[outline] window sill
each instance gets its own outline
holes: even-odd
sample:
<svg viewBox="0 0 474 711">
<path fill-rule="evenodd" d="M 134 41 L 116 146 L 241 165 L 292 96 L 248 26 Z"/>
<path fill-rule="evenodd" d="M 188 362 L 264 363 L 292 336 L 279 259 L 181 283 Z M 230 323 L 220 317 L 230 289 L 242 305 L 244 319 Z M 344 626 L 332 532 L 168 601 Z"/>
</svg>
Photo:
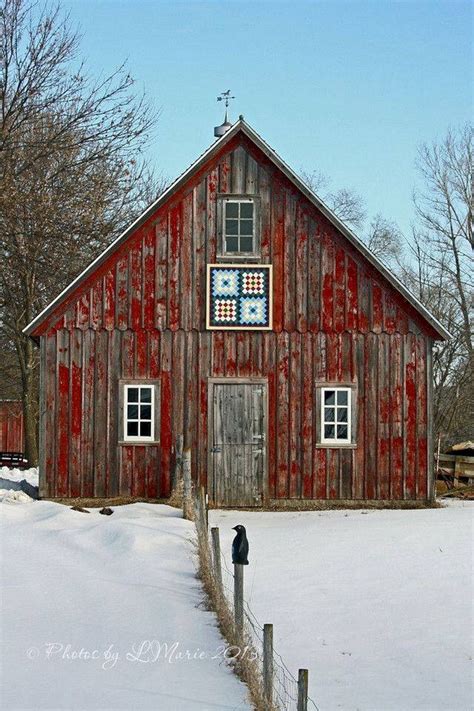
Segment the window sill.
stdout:
<svg viewBox="0 0 474 711">
<path fill-rule="evenodd" d="M 216 262 L 239 263 L 252 263 L 261 264 L 261 255 L 254 255 L 243 254 L 239 255 L 216 255 Z"/>
<path fill-rule="evenodd" d="M 160 440 L 147 440 L 143 441 L 131 440 L 120 440 L 118 443 L 119 446 L 156 446 L 160 444 Z"/>
<path fill-rule="evenodd" d="M 357 449 L 357 444 L 351 443 L 333 443 L 335 444 L 329 443 L 316 443 L 315 447 L 318 449 Z"/>
</svg>

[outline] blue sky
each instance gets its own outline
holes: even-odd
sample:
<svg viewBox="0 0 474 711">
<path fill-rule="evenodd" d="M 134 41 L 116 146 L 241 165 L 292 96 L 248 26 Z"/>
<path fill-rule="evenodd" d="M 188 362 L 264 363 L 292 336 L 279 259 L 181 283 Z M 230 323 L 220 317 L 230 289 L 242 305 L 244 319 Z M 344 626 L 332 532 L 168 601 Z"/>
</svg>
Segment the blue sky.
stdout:
<svg viewBox="0 0 474 711">
<path fill-rule="evenodd" d="M 352 187 L 364 197 L 370 214 L 380 212 L 408 232 L 413 215 L 411 197 L 416 178 L 414 165 L 417 144 L 442 137 L 448 127 L 462 124 L 471 118 L 473 109 L 473 4 L 462 0 L 399 1 L 373 0 L 294 2 L 163 2 L 159 0 L 66 0 L 63 5 L 83 34 L 82 51 L 92 73 L 109 72 L 126 58 L 131 72 L 162 112 L 150 154 L 153 165 L 171 179 L 179 175 L 213 140 L 213 127 L 222 121 L 223 111 L 215 96 L 229 87 L 237 98 L 232 102 L 231 119 L 235 120 L 241 113 L 294 170 L 319 170 L 331 177 L 333 187 Z"/>
</svg>

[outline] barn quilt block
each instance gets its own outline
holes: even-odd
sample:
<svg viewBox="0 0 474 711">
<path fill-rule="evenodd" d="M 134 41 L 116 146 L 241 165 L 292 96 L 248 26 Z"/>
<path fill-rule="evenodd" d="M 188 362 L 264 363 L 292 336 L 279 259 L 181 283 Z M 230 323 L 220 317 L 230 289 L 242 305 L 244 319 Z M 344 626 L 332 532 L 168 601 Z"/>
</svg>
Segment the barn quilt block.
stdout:
<svg viewBox="0 0 474 711">
<path fill-rule="evenodd" d="M 231 264 L 233 265 L 208 265 L 207 302 L 207 328 L 212 329 L 271 329 L 271 265 L 257 265 L 247 266 Z"/>
</svg>

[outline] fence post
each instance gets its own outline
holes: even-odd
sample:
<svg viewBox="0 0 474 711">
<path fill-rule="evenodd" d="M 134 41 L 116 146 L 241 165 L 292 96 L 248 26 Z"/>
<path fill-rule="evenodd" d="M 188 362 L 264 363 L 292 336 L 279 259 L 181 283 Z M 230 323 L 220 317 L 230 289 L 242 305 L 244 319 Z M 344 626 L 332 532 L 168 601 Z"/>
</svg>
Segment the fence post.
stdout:
<svg viewBox="0 0 474 711">
<path fill-rule="evenodd" d="M 182 460 L 183 482 L 183 518 L 191 521 L 192 515 L 192 501 L 191 492 L 192 488 L 191 475 L 191 449 L 184 449 Z"/>
<path fill-rule="evenodd" d="M 264 691 L 266 702 L 271 706 L 273 703 L 273 624 L 264 624 L 263 637 L 263 677 Z"/>
<path fill-rule="evenodd" d="M 219 528 L 217 527 L 212 527 L 211 530 L 212 545 L 213 551 L 213 557 L 214 567 L 215 573 L 221 594 L 222 594 L 223 590 L 222 578 L 221 559 L 220 547 Z"/>
<path fill-rule="evenodd" d="M 199 490 L 199 498 L 200 510 L 202 517 L 202 524 L 206 534 L 208 530 L 208 516 L 206 500 L 206 494 L 204 486 L 201 486 Z"/>
<path fill-rule="evenodd" d="M 183 474 L 182 468 L 183 460 L 183 443 L 184 439 L 183 435 L 178 435 L 176 439 L 175 454 L 175 465 L 173 475 L 172 490 L 179 491 L 180 486 L 180 482 L 182 478 Z"/>
<path fill-rule="evenodd" d="M 234 614 L 235 624 L 239 632 L 243 634 L 244 614 L 243 588 L 244 586 L 244 566 L 240 564 L 234 564 Z"/>
<path fill-rule="evenodd" d="M 298 696 L 297 711 L 307 711 L 308 693 L 308 669 L 299 669 L 298 674 Z"/>
</svg>

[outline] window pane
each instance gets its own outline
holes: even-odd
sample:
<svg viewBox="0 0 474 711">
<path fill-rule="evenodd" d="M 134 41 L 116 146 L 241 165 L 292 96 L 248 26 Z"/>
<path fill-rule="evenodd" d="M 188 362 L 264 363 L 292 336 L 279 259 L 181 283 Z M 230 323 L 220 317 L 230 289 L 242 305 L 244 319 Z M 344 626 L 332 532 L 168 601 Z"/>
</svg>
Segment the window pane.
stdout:
<svg viewBox="0 0 474 711">
<path fill-rule="evenodd" d="M 238 218 L 238 213 L 239 207 L 238 203 L 232 202 L 227 202 L 226 205 L 226 218 Z"/>
<path fill-rule="evenodd" d="M 225 228 L 226 235 L 237 235 L 238 233 L 238 220 L 230 219 L 226 219 L 226 223 Z"/>
<path fill-rule="evenodd" d="M 335 391 L 333 390 L 331 391 L 325 391 L 324 396 L 324 404 L 327 405 L 335 405 Z"/>
<path fill-rule="evenodd" d="M 249 202 L 244 202 L 240 204 L 240 217 L 243 218 L 253 218 L 253 203 Z"/>
<path fill-rule="evenodd" d="M 337 416 L 338 422 L 347 423 L 348 419 L 347 418 L 348 411 L 347 408 L 343 407 L 344 408 L 338 408 L 337 412 Z"/>
<path fill-rule="evenodd" d="M 137 388 L 128 388 L 127 392 L 128 402 L 138 402 L 138 397 L 139 389 Z"/>
<path fill-rule="evenodd" d="M 148 388 L 141 388 L 140 393 L 140 402 L 145 403 L 151 403 L 151 398 L 152 400 L 151 393 L 151 388 L 146 387 Z"/>
<path fill-rule="evenodd" d="M 324 413 L 325 422 L 335 422 L 335 409 L 336 408 L 326 407 L 325 406 Z"/>
<path fill-rule="evenodd" d="M 240 234 L 243 235 L 252 235 L 253 233 L 253 222 L 254 221 L 245 219 L 240 221 Z"/>
<path fill-rule="evenodd" d="M 337 401 L 338 405 L 347 405 L 348 403 L 348 392 L 344 390 L 342 390 L 337 392 Z"/>
<path fill-rule="evenodd" d="M 151 422 L 141 422 L 140 425 L 140 436 L 144 437 L 146 436 L 147 437 L 151 436 Z"/>
<path fill-rule="evenodd" d="M 348 432 L 348 428 L 347 425 L 338 425 L 337 428 L 337 438 L 340 439 L 347 439 Z"/>
<path fill-rule="evenodd" d="M 252 252 L 253 250 L 253 237 L 243 236 L 240 240 L 240 251 L 245 252 Z"/>
<path fill-rule="evenodd" d="M 138 422 L 128 422 L 127 425 L 127 434 L 129 437 L 132 436 L 137 436 L 138 434 Z"/>
<path fill-rule="evenodd" d="M 325 439 L 334 439 L 335 437 L 335 426 L 333 425 L 325 425 L 324 428 L 324 435 Z"/>
<path fill-rule="evenodd" d="M 141 405 L 140 408 L 140 418 L 142 419 L 151 420 L 151 405 Z"/>
<path fill-rule="evenodd" d="M 238 238 L 237 236 L 235 237 L 227 237 L 226 242 L 226 252 L 238 252 Z"/>
<path fill-rule="evenodd" d="M 138 405 L 128 405 L 127 412 L 127 419 L 138 419 Z"/>
</svg>

